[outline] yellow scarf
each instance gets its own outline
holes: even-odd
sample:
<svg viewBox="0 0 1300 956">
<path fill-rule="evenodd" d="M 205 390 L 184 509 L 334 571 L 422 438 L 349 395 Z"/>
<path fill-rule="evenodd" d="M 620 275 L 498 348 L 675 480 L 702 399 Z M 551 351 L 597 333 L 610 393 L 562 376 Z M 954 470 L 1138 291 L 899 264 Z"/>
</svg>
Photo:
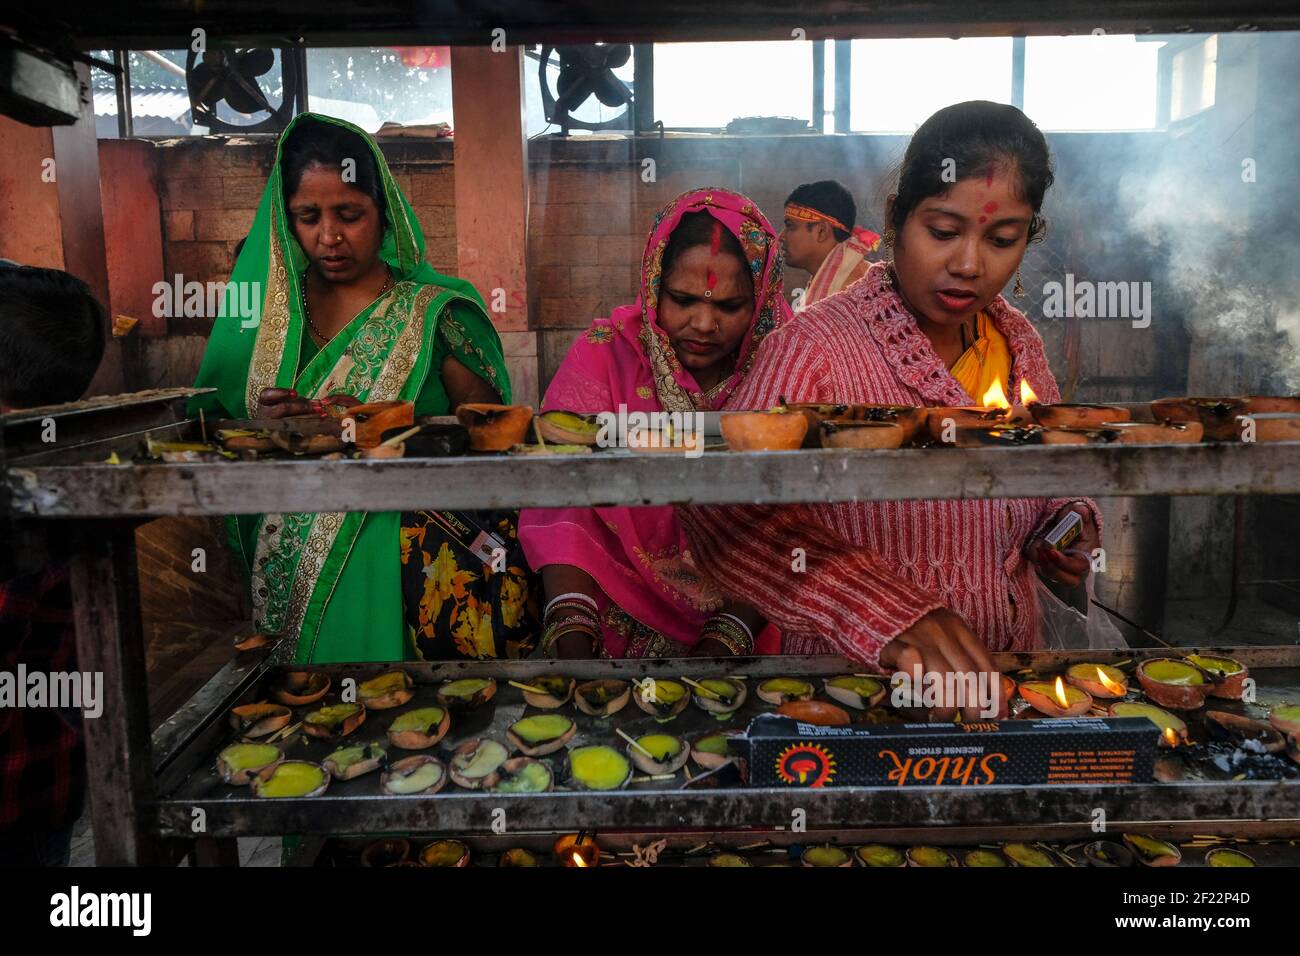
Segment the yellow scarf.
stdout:
<svg viewBox="0 0 1300 956">
<path fill-rule="evenodd" d="M 960 357 L 950 371 L 953 376 L 977 404 L 981 403 L 983 395 L 996 382 L 1000 382 L 1004 391 L 1008 390 L 1012 363 L 1012 355 L 1006 339 L 984 312 L 979 312 L 977 318 L 977 339 Z"/>
</svg>

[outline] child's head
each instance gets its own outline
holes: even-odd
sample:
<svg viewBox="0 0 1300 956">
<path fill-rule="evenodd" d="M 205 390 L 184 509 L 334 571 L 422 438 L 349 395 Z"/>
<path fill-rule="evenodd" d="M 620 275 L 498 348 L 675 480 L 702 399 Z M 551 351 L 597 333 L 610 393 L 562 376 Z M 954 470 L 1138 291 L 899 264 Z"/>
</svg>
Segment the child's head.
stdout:
<svg viewBox="0 0 1300 956">
<path fill-rule="evenodd" d="M 75 401 L 84 394 L 103 356 L 106 312 L 83 281 L 61 270 L 0 264 L 0 408 L 6 410 Z"/>
<path fill-rule="evenodd" d="M 1016 107 L 984 101 L 971 101 L 946 107 L 933 115 L 913 134 L 900 168 L 897 188 L 886 206 L 886 224 L 894 239 L 893 260 L 902 296 L 918 318 L 945 325 L 965 321 L 995 298 L 1019 267 L 1028 243 L 1041 236 L 1046 225 L 1040 213 L 1045 193 L 1053 181 L 1052 162 L 1045 138 L 1035 125 Z"/>
</svg>

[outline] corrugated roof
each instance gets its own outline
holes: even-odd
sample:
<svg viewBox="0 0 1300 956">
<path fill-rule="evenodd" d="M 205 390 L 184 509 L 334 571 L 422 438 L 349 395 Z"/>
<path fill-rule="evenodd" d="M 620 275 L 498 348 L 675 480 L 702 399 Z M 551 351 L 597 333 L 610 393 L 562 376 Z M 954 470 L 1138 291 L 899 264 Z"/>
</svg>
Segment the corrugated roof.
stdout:
<svg viewBox="0 0 1300 956">
<path fill-rule="evenodd" d="M 131 95 L 132 115 L 161 117 L 178 121 L 189 112 L 190 104 L 187 92 L 183 89 L 153 88 L 133 88 Z M 99 116 L 117 116 L 117 102 L 116 93 L 111 90 L 95 90 L 94 95 L 94 113 Z"/>
</svg>

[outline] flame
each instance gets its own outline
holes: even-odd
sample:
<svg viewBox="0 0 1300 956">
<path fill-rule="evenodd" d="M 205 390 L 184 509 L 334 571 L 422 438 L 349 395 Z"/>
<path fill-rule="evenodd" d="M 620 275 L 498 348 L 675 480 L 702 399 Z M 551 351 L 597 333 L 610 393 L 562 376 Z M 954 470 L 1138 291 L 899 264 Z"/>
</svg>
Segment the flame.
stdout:
<svg viewBox="0 0 1300 956">
<path fill-rule="evenodd" d="M 1022 405 L 1027 406 L 1040 401 L 1027 380 L 1022 378 L 1020 385 L 1020 400 Z"/>
<path fill-rule="evenodd" d="M 1110 679 L 1102 668 L 1098 666 L 1097 671 L 1098 681 L 1112 694 L 1119 696 L 1126 693 L 1126 689 L 1125 685 Z"/>
<path fill-rule="evenodd" d="M 1061 707 L 1066 708 L 1069 706 L 1069 701 L 1065 690 L 1065 686 L 1062 677 L 1058 675 L 1055 682 L 1055 695 Z"/>
<path fill-rule="evenodd" d="M 986 392 L 983 396 L 981 400 L 982 405 L 987 408 L 993 408 L 1010 409 L 1011 405 L 1005 393 L 1000 380 L 996 380 L 993 384 Z"/>
<path fill-rule="evenodd" d="M 586 868 L 588 865 L 581 853 L 576 850 L 574 850 L 572 854 L 572 858 L 574 866 L 580 868 Z"/>
<path fill-rule="evenodd" d="M 1176 747 L 1178 743 L 1178 737 L 1173 728 L 1171 727 L 1166 727 L 1163 732 L 1165 740 L 1170 747 Z"/>
</svg>

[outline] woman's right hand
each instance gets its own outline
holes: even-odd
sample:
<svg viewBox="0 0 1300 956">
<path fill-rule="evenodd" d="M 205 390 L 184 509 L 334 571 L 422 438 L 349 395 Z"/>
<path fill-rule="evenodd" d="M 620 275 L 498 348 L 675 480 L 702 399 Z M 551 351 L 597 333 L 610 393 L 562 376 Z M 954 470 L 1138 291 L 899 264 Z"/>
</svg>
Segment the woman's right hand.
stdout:
<svg viewBox="0 0 1300 956">
<path fill-rule="evenodd" d="M 316 410 L 310 401 L 301 397 L 294 389 L 266 388 L 259 395 L 259 417 L 272 419 L 315 414 Z"/>
<path fill-rule="evenodd" d="M 954 719 L 958 702 L 964 720 L 988 719 L 990 715 L 978 698 L 989 695 L 998 717 L 1006 716 L 1008 702 L 1001 699 L 1001 675 L 993 665 L 987 649 L 959 615 L 944 607 L 930 612 L 886 644 L 878 657 L 882 665 L 905 673 L 911 681 L 919 664 L 922 675 L 934 674 L 942 682 L 945 674 L 955 673 L 963 679 L 955 686 L 970 687 L 965 675 L 974 675 L 977 700 L 941 700 L 942 706 L 932 709 L 930 716 L 934 721 L 950 721 Z M 923 688 L 913 687 L 913 693 L 919 696 Z"/>
</svg>

